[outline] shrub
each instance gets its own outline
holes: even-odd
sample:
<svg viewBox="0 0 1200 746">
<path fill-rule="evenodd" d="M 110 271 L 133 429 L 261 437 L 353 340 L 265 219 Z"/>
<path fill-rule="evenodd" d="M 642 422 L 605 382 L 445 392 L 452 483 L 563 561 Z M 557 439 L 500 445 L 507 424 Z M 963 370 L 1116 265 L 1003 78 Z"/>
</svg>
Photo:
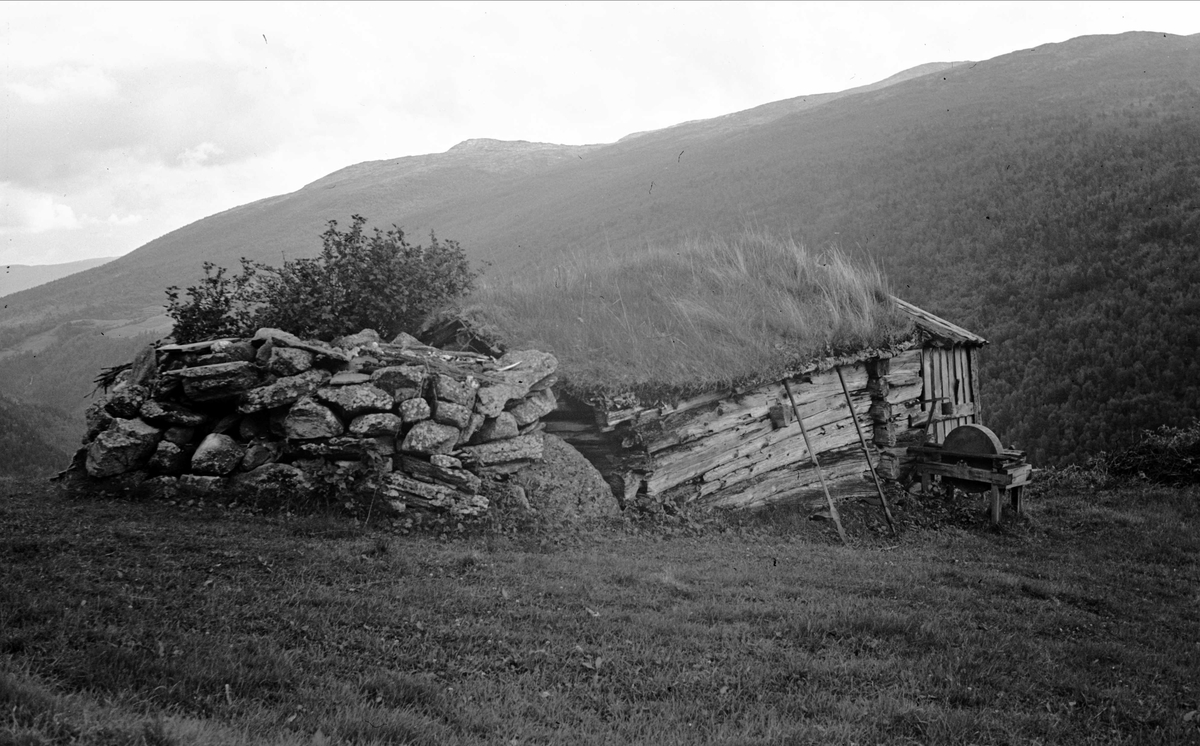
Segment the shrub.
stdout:
<svg viewBox="0 0 1200 746">
<path fill-rule="evenodd" d="M 1146 431 L 1139 443 L 1112 456 L 1109 460 L 1108 467 L 1113 476 L 1127 478 L 1141 478 L 1155 483 L 1173 485 L 1200 484 L 1200 420 L 1183 427 L 1160 426 L 1157 430 Z"/>
<path fill-rule="evenodd" d="M 323 247 L 318 257 L 289 260 L 278 268 L 242 258 L 242 275 L 227 279 L 224 268 L 215 268 L 209 261 L 204 264 L 205 277 L 201 284 L 187 289 L 188 302 L 180 302 L 178 287 L 168 288 L 167 315 L 175 320 L 175 340 L 184 343 L 224 336 L 244 336 L 261 326 L 275 327 L 308 338 L 327 339 L 371 327 L 387 338 L 403 331 L 413 333 L 429 313 L 465 295 L 477 278 L 457 241 L 441 241 L 432 233 L 429 246 L 409 244 L 401 228 L 363 230 L 367 219 L 355 214 L 347 231 L 339 230 L 337 221 L 331 220 L 322 236 Z"/>
</svg>

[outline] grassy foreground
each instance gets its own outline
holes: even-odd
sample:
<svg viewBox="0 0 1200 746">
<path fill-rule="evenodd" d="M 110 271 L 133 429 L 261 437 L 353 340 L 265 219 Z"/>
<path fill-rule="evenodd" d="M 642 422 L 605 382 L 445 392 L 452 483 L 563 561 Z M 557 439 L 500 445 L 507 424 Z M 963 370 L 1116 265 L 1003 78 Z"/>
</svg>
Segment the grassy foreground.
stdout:
<svg viewBox="0 0 1200 746">
<path fill-rule="evenodd" d="M 518 532 L 495 525 L 405 536 L 328 517 L 261 516 L 226 508 L 70 497 L 31 482 L 7 482 L 0 493 L 0 744 L 601 744 L 835 744 L 1200 743 L 1200 489 L 1148 488 L 1095 492 L 1064 490 L 1032 500 L 1029 518 L 995 533 L 982 522 L 982 503 L 935 528 L 910 525 L 896 542 L 857 525 L 853 549 L 833 545 L 824 526 L 795 513 L 697 525 L 617 526 L 583 532 Z"/>
</svg>

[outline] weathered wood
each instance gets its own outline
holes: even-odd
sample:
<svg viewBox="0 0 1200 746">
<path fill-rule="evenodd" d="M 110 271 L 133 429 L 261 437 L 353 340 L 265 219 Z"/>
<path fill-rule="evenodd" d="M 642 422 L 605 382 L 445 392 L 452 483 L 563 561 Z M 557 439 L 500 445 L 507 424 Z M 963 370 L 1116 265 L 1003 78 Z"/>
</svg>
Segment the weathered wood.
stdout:
<svg viewBox="0 0 1200 746">
<path fill-rule="evenodd" d="M 718 433 L 743 426 L 748 422 L 768 418 L 771 406 L 788 400 L 780 382 L 773 382 L 717 402 L 710 402 L 702 408 L 692 407 L 685 420 L 671 416 L 663 417 L 653 422 L 637 422 L 633 426 L 651 453 L 710 437 Z M 815 374 L 794 391 L 804 418 L 826 408 L 824 400 L 838 400 L 840 393 L 840 385 L 832 371 Z M 868 381 L 865 365 L 858 364 L 847 370 L 847 382 L 853 391 L 865 393 Z"/>
<path fill-rule="evenodd" d="M 784 383 L 785 390 L 794 409 L 796 409 L 797 421 L 800 427 L 810 459 L 819 478 L 828 503 L 829 511 L 835 523 L 838 533 L 843 545 L 848 545 L 848 540 L 840 520 L 840 516 L 830 493 L 820 466 L 817 455 L 810 440 L 803 416 L 799 409 L 791 387 L 789 381 L 785 378 Z"/>
<path fill-rule="evenodd" d="M 648 479 L 647 485 L 649 492 L 658 493 L 713 470 L 731 471 L 750 466 L 761 460 L 779 457 L 796 450 L 796 443 L 787 443 L 803 434 L 797 422 L 777 430 L 766 416 L 730 431 L 723 432 L 702 440 L 653 454 L 654 472 Z M 805 426 L 809 428 L 819 452 L 846 445 L 846 437 L 852 437 L 851 411 L 840 397 L 835 401 L 813 402 L 807 409 L 800 407 Z M 865 417 L 871 401 L 863 392 L 853 399 L 855 417 Z M 818 404 L 825 408 L 816 412 L 811 411 Z M 800 453 L 795 459 L 806 458 L 808 454 Z M 786 455 L 779 465 L 788 463 Z"/>
<path fill-rule="evenodd" d="M 975 423 L 982 425 L 984 424 L 984 413 L 982 392 L 979 382 L 979 366 L 980 350 L 973 348 L 968 351 L 968 356 L 969 374 L 973 392 L 973 401 L 976 409 L 974 417 Z"/>
<path fill-rule="evenodd" d="M 723 465 L 703 474 L 700 493 L 704 495 L 719 491 L 777 469 L 783 468 L 809 460 L 808 447 L 800 435 Z M 848 426 L 851 418 L 846 418 L 847 427 L 835 436 L 825 436 L 821 439 L 818 454 L 826 453 L 853 445 L 856 439 L 854 429 Z"/>
<path fill-rule="evenodd" d="M 968 466 L 964 464 L 948 463 L 925 462 L 920 465 L 920 470 L 925 473 L 933 474 L 970 481 L 984 483 L 1006 487 L 1023 485 L 1027 483 L 1033 466 L 1026 464 L 1015 467 L 1007 471 L 1000 472 Z"/>
<path fill-rule="evenodd" d="M 949 413 L 943 414 L 940 410 L 936 412 L 936 420 L 939 422 L 969 418 L 976 414 L 976 404 L 968 402 L 954 405 Z M 928 418 L 928 412 L 920 412 L 908 417 L 908 421 L 909 427 L 916 428 L 920 428 L 925 426 Z"/>
<path fill-rule="evenodd" d="M 703 495 L 697 499 L 697 504 L 713 507 L 745 509 L 780 503 L 814 499 L 822 505 L 826 500 L 817 470 L 808 464 L 772 471 L 755 480 L 743 483 L 736 488 Z M 851 445 L 848 449 L 826 453 L 821 469 L 832 499 L 857 495 L 870 494 L 870 487 L 864 478 L 865 472 L 857 455 L 855 446 Z"/>
</svg>

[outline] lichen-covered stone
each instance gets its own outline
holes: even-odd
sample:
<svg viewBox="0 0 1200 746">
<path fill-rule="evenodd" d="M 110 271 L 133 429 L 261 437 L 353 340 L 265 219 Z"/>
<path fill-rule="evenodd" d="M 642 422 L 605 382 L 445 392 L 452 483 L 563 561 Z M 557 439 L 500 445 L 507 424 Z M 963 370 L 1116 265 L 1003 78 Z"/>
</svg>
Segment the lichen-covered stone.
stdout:
<svg viewBox="0 0 1200 746">
<path fill-rule="evenodd" d="M 475 402 L 477 386 L 473 380 L 459 380 L 451 376 L 443 374 L 439 374 L 434 377 L 433 393 L 435 399 L 453 403 L 468 409 L 472 408 Z"/>
<path fill-rule="evenodd" d="M 414 423 L 431 418 L 431 409 L 427 401 L 423 399 L 417 398 L 407 400 L 400 402 L 399 409 L 401 419 L 406 424 Z"/>
<path fill-rule="evenodd" d="M 182 379 L 184 395 L 192 401 L 203 402 L 234 398 L 262 383 L 258 368 L 253 363 L 246 361 L 239 361 L 200 366 L 171 371 L 172 376 Z"/>
<path fill-rule="evenodd" d="M 524 398 L 534 386 L 554 373 L 557 368 L 557 360 L 553 355 L 535 350 L 506 352 L 496 363 L 500 370 L 492 372 L 491 376 L 502 379 L 503 383 L 486 383 L 479 389 L 476 410 L 487 417 L 496 417 L 511 401 Z"/>
<path fill-rule="evenodd" d="M 367 383 L 371 382 L 371 375 L 359 372 L 344 371 L 333 375 L 328 382 L 328 386 L 338 386 Z"/>
<path fill-rule="evenodd" d="M 331 344 L 336 347 L 344 349 L 352 349 L 370 345 L 382 341 L 379 333 L 373 329 L 366 328 L 357 333 L 343 336 L 334 339 Z"/>
<path fill-rule="evenodd" d="M 350 423 L 349 432 L 353 435 L 364 437 L 371 437 L 387 435 L 394 436 L 398 433 L 403 423 L 401 416 L 390 413 L 372 413 L 357 417 Z"/>
<path fill-rule="evenodd" d="M 317 390 L 315 397 L 330 406 L 347 419 L 374 412 L 387 412 L 393 407 L 394 401 L 390 394 L 370 384 L 355 384 L 351 385 L 331 387 L 327 386 Z"/>
<path fill-rule="evenodd" d="M 106 411 L 114 417 L 129 419 L 138 418 L 141 405 L 146 401 L 148 393 L 146 387 L 134 385 L 125 385 L 114 388 L 108 395 L 104 406 Z"/>
<path fill-rule="evenodd" d="M 551 389 L 543 389 L 537 391 L 533 391 L 522 400 L 508 410 L 512 415 L 519 426 L 524 427 L 537 421 L 554 410 L 556 405 L 556 399 Z"/>
<path fill-rule="evenodd" d="M 89 442 L 94 439 L 97 435 L 109 427 L 113 420 L 113 416 L 106 411 L 104 400 L 98 400 L 89 405 L 85 413 L 85 421 L 87 429 L 84 443 Z"/>
<path fill-rule="evenodd" d="M 285 406 L 293 403 L 316 392 L 330 377 L 330 373 L 320 369 L 311 369 L 295 375 L 277 379 L 274 383 L 247 391 L 243 394 L 238 407 L 238 412 L 248 413 Z"/>
<path fill-rule="evenodd" d="M 296 376 L 309 370 L 313 367 L 313 354 L 308 351 L 290 347 L 278 346 L 268 341 L 269 347 L 264 346 L 268 351 L 266 358 L 266 367 L 269 372 L 280 377 Z"/>
<path fill-rule="evenodd" d="M 502 412 L 494 418 L 487 418 L 474 437 L 475 443 L 483 443 L 516 437 L 519 433 L 519 426 L 513 414 L 506 412 Z"/>
<path fill-rule="evenodd" d="M 183 427 L 194 428 L 202 425 L 209 420 L 206 415 L 198 413 L 172 402 L 148 399 L 138 408 L 141 418 L 156 425 L 167 427 Z"/>
<path fill-rule="evenodd" d="M 114 418 L 106 430 L 98 434 L 89 446 L 85 466 L 88 475 L 94 478 L 104 478 L 124 473 L 142 465 L 154 451 L 161 439 L 161 430 L 139 419 Z"/>
<path fill-rule="evenodd" d="M 465 445 L 472 441 L 475 435 L 486 422 L 486 418 L 477 412 L 472 412 L 470 419 L 466 427 L 462 429 L 458 445 Z"/>
<path fill-rule="evenodd" d="M 331 409 L 307 396 L 291 407 L 284 419 L 284 428 L 287 438 L 299 440 L 334 437 L 344 433 L 344 425 Z"/>
<path fill-rule="evenodd" d="M 472 412 L 471 408 L 458 404 L 438 399 L 435 403 L 432 418 L 439 423 L 453 426 L 461 430 L 468 425 Z"/>
<path fill-rule="evenodd" d="M 255 361 L 256 349 L 249 340 L 216 340 L 208 353 L 200 356 L 197 363 L 204 364 L 210 364 L 241 361 Z"/>
<path fill-rule="evenodd" d="M 481 464 L 485 466 L 504 462 L 531 459 L 541 459 L 543 451 L 543 434 L 539 432 L 514 438 L 475 445 L 461 447 L 464 462 Z"/>
<path fill-rule="evenodd" d="M 268 463 L 273 463 L 279 459 L 283 452 L 283 444 L 278 441 L 257 441 L 248 446 L 239 467 L 244 471 L 249 471 Z"/>
<path fill-rule="evenodd" d="M 457 428 L 427 420 L 415 424 L 405 437 L 399 449 L 404 452 L 430 454 L 450 452 L 457 443 L 460 432 Z"/>
<path fill-rule="evenodd" d="M 371 383 L 377 387 L 393 395 L 397 401 L 418 396 L 424 388 L 426 379 L 426 370 L 424 366 L 418 365 L 404 365 L 380 368 L 371 374 Z M 399 396 L 401 390 L 415 392 L 410 396 Z"/>
<path fill-rule="evenodd" d="M 149 387 L 158 376 L 157 361 L 157 353 L 155 345 L 151 343 L 142 348 L 134 358 L 130 365 L 128 382 L 132 385 Z"/>
<path fill-rule="evenodd" d="M 305 341 L 293 334 L 278 329 L 268 328 L 261 328 L 255 333 L 254 340 L 269 340 L 277 347 L 290 347 L 305 350 L 317 356 L 327 358 L 338 362 L 347 363 L 350 359 L 346 352 L 321 341 Z"/>
<path fill-rule="evenodd" d="M 210 433 L 200 444 L 191 459 L 191 472 L 198 475 L 219 476 L 225 476 L 235 470 L 245 454 L 245 447 L 238 443 L 230 436 L 218 433 Z"/>
</svg>

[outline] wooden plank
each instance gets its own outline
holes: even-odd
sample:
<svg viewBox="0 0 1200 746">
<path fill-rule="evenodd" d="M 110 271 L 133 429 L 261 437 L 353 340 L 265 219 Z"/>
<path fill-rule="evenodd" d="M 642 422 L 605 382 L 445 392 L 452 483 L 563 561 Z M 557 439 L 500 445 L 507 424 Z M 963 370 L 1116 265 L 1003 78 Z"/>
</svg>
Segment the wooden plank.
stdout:
<svg viewBox="0 0 1200 746">
<path fill-rule="evenodd" d="M 979 369 L 980 351 L 973 348 L 968 351 L 968 358 L 969 372 L 973 393 L 973 400 L 976 406 L 975 421 L 978 424 L 984 424 L 984 419 L 983 396 L 980 386 L 980 373 Z"/>
<path fill-rule="evenodd" d="M 804 463 L 808 458 L 808 452 L 802 439 L 793 438 L 742 459 L 736 460 L 704 474 L 699 494 L 706 495 L 775 470 L 799 463 Z M 858 440 L 851 423 L 838 431 L 827 431 L 818 442 L 816 433 L 810 433 L 814 441 L 813 446 L 819 455 L 830 453 L 854 444 Z M 853 422 L 847 417 L 846 423 Z"/>
<path fill-rule="evenodd" d="M 939 355 L 941 362 L 941 367 L 942 383 L 940 396 L 953 401 L 953 382 L 952 357 L 951 352 L 941 348 Z M 940 431 L 939 442 L 943 442 L 945 438 L 954 427 L 950 422 L 943 421 L 938 424 Z"/>
<path fill-rule="evenodd" d="M 775 429 L 769 418 L 765 417 L 731 431 L 727 431 L 702 440 L 654 453 L 654 469 L 647 482 L 648 490 L 654 495 L 740 459 L 747 465 L 758 459 L 768 458 L 795 446 L 784 444 L 802 435 L 800 426 L 797 421 L 783 428 Z M 825 446 L 824 439 L 827 435 L 848 428 L 852 431 L 849 409 L 840 397 L 832 407 L 829 402 L 823 403 L 824 410 L 813 413 L 811 408 L 801 408 L 805 425 L 814 439 L 818 454 L 835 446 Z M 853 398 L 855 416 L 866 420 L 871 398 L 861 393 Z"/>
<path fill-rule="evenodd" d="M 920 379 L 922 371 L 923 352 L 919 347 L 899 353 L 891 359 L 886 378 L 891 385 L 907 378 Z"/>
<path fill-rule="evenodd" d="M 937 417 L 951 420 L 958 420 L 970 418 L 974 416 L 976 412 L 976 408 L 974 403 L 962 403 L 954 406 L 953 413 L 949 415 L 945 415 L 939 412 Z M 909 417 L 908 422 L 910 428 L 922 428 L 926 424 L 928 412 L 920 412 Z M 953 425 L 955 427 L 963 423 L 959 422 Z"/>
<path fill-rule="evenodd" d="M 698 504 L 713 507 L 744 509 L 800 500 L 817 499 L 824 503 L 819 471 L 810 465 L 775 470 L 755 481 L 743 482 L 731 488 L 707 494 L 696 499 Z M 854 446 L 835 452 L 828 453 L 820 467 L 832 497 L 841 498 L 853 495 L 870 495 L 873 489 L 865 479 L 866 471 L 860 461 L 854 458 Z"/>
<path fill-rule="evenodd" d="M 1010 472 L 995 472 L 985 469 L 975 468 L 960 464 L 938 463 L 926 462 L 919 465 L 918 469 L 923 473 L 936 474 L 976 482 L 992 484 L 1003 486 L 1025 483 L 1028 479 L 1027 473 L 1019 467 Z M 1025 481 L 1016 482 L 1017 478 Z"/>
</svg>

